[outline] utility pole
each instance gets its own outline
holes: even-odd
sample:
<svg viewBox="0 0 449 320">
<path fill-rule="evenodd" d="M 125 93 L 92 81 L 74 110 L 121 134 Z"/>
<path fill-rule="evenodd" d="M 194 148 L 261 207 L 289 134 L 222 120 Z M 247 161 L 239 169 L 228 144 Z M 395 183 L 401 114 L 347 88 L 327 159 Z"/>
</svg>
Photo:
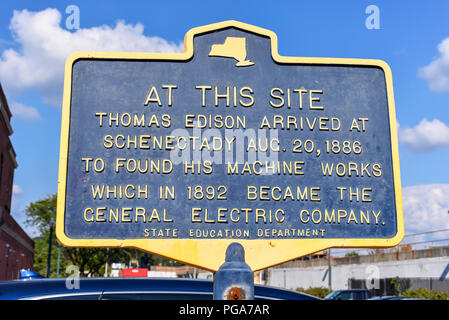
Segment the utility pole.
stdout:
<svg viewBox="0 0 449 320">
<path fill-rule="evenodd" d="M 53 217 L 50 222 L 50 228 L 48 253 L 47 270 L 47 278 L 51 277 L 50 276 L 51 268 L 51 257 L 52 245 L 53 231 L 54 225 L 55 223 Z"/>
<path fill-rule="evenodd" d="M 328 251 L 327 256 L 328 254 L 328 287 L 331 292 L 332 290 L 332 270 L 331 255 L 331 251 L 329 247 Z"/>
<path fill-rule="evenodd" d="M 61 245 L 58 240 L 58 255 L 57 264 L 56 277 L 59 278 L 60 268 L 60 263 L 61 249 Z"/>
</svg>

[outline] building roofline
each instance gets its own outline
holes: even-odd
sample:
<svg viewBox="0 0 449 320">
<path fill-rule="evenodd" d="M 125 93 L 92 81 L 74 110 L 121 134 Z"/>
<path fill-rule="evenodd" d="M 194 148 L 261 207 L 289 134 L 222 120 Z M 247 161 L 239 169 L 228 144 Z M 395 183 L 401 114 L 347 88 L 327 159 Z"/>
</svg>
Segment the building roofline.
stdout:
<svg viewBox="0 0 449 320">
<path fill-rule="evenodd" d="M 12 114 L 9 107 L 7 100 L 2 87 L 0 83 L 0 111 L 1 117 L 3 120 L 8 131 L 8 135 L 12 135 L 13 131 L 10 121 Z"/>
</svg>

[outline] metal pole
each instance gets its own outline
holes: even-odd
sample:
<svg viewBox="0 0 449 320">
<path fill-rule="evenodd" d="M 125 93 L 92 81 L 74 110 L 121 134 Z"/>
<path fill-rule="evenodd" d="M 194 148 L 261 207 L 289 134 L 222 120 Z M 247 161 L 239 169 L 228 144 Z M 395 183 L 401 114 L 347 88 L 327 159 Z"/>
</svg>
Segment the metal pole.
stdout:
<svg viewBox="0 0 449 320">
<path fill-rule="evenodd" d="M 250 267 L 245 263 L 244 250 L 243 246 L 238 243 L 231 243 L 226 250 L 225 261 L 216 272 L 214 276 L 214 283 L 213 285 L 214 291 L 213 300 L 254 300 L 254 274 Z"/>
<path fill-rule="evenodd" d="M 53 231 L 54 223 L 53 218 L 50 222 L 50 226 L 49 243 L 48 255 L 47 268 L 47 278 L 51 277 L 50 276 L 51 266 L 51 259 L 52 243 Z"/>
<path fill-rule="evenodd" d="M 287 284 L 285 283 L 287 283 L 286 278 L 286 271 L 284 268 L 283 273 L 283 287 L 286 288 L 287 288 Z"/>
<path fill-rule="evenodd" d="M 57 266 L 56 277 L 59 278 L 60 268 L 60 261 L 61 249 L 61 245 L 58 241 L 58 253 Z"/>
<path fill-rule="evenodd" d="M 332 290 L 332 270 L 331 255 L 331 251 L 329 247 L 328 252 L 328 284 L 329 290 Z"/>
</svg>

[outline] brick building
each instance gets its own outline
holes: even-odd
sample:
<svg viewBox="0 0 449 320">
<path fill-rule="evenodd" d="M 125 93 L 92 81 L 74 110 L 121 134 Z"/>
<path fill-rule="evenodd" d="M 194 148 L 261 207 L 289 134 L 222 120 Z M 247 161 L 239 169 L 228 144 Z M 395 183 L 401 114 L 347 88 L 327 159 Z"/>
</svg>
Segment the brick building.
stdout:
<svg viewBox="0 0 449 320">
<path fill-rule="evenodd" d="M 23 268 L 32 268 L 34 249 L 34 242 L 24 231 L 11 215 L 11 205 L 13 184 L 14 170 L 17 167 L 16 156 L 14 149 L 9 138 L 13 131 L 10 123 L 11 113 L 1 85 L 0 86 L 0 280 L 11 280 L 17 278 L 19 270 Z"/>
</svg>

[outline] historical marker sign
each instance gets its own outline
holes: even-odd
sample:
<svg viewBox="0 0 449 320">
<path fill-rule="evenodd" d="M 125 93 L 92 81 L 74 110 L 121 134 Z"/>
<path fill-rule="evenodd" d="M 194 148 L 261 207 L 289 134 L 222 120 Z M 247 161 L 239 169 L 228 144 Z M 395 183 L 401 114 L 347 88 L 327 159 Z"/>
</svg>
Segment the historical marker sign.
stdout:
<svg viewBox="0 0 449 320">
<path fill-rule="evenodd" d="M 124 53 L 75 53 L 66 63 L 58 197 L 57 236 L 64 245 L 74 246 L 135 247 L 215 271 L 223 263 L 225 248 L 235 240 L 245 247 L 247 264 L 257 270 L 331 247 L 390 247 L 398 244 L 403 238 L 403 223 L 397 137 L 391 71 L 385 62 L 374 60 L 284 57 L 278 55 L 276 35 L 269 31 L 235 21 L 229 21 L 192 29 L 186 34 L 184 54 Z"/>
</svg>

